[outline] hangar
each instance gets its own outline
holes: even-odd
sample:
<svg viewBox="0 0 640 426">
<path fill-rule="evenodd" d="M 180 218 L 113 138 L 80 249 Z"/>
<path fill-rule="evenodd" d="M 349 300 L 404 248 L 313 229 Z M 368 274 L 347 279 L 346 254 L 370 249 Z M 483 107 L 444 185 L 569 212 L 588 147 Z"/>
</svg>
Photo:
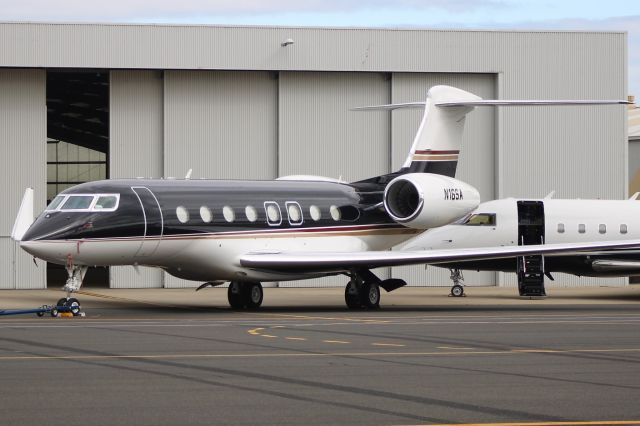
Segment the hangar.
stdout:
<svg viewBox="0 0 640 426">
<path fill-rule="evenodd" d="M 486 98 L 523 99 L 625 99 L 627 90 L 627 44 L 625 32 L 458 31 L 446 30 L 31 23 L 0 23 L 0 162 L 4 207 L 0 212 L 0 288 L 42 288 L 59 285 L 61 269 L 40 262 L 37 266 L 9 237 L 24 188 L 34 187 L 38 212 L 59 191 L 73 184 L 95 179 L 129 177 L 181 178 L 192 168 L 192 178 L 270 179 L 291 174 L 312 174 L 354 180 L 390 172 L 402 164 L 419 123 L 420 112 L 352 112 L 352 107 L 423 100 L 430 85 L 451 84 Z M 555 189 L 558 197 L 624 198 L 627 194 L 628 155 L 626 107 L 600 107 L 477 109 L 468 118 L 458 177 L 479 188 L 483 201 L 511 196 L 540 197 Z M 117 287 L 184 287 L 197 285 L 151 269 L 136 273 L 131 267 L 92 271 L 85 284 Z M 404 279 L 411 285 L 448 285 L 447 273 L 436 268 L 402 267 L 380 273 Z M 489 285 L 515 285 L 515 278 L 483 271 L 466 277 L 468 282 Z M 284 285 L 344 285 L 343 280 L 329 278 L 310 282 L 279 283 Z M 561 277 L 565 285 L 588 285 L 595 280 Z"/>
</svg>

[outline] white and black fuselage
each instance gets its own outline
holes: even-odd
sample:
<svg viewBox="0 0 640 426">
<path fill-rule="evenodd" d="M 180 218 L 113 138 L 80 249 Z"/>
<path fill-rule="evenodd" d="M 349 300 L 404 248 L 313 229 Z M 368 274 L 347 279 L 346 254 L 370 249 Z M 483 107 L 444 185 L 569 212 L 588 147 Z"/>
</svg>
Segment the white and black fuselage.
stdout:
<svg viewBox="0 0 640 426">
<path fill-rule="evenodd" d="M 319 274 L 281 274 L 242 268 L 236 258 L 249 252 L 272 251 L 362 251 L 387 249 L 415 235 L 418 231 L 394 222 L 381 206 L 385 184 L 370 182 L 350 184 L 325 181 L 276 181 L 155 180 L 136 179 L 99 181 L 77 185 L 59 194 L 63 198 L 54 209 L 45 210 L 22 238 L 21 247 L 48 261 L 63 264 L 71 261 L 77 265 L 99 266 L 135 264 L 160 267 L 180 278 L 203 281 L 243 279 L 262 281 L 296 279 Z M 65 209 L 72 197 L 93 197 L 88 206 L 76 209 Z M 117 208 L 96 208 L 99 196 L 117 196 Z"/>
</svg>

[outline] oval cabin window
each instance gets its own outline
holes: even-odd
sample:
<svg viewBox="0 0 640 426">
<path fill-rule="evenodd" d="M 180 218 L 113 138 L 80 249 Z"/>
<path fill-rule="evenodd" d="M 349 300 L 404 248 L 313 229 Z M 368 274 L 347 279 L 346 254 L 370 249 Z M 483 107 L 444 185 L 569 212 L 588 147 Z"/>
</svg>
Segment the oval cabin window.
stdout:
<svg viewBox="0 0 640 426">
<path fill-rule="evenodd" d="M 330 208 L 330 214 L 333 220 L 336 221 L 340 220 L 341 218 L 341 214 L 340 210 L 337 206 L 333 205 Z"/>
<path fill-rule="evenodd" d="M 201 218 L 204 223 L 209 223 L 211 222 L 213 218 L 211 209 L 205 206 L 201 206 L 203 207 L 200 207 L 200 214 Z"/>
<path fill-rule="evenodd" d="M 315 205 L 311 205 L 313 206 L 310 206 L 309 211 L 311 218 L 315 221 L 319 221 L 321 218 L 321 211 L 319 207 Z"/>
<path fill-rule="evenodd" d="M 266 204 L 266 210 L 268 222 L 271 225 L 279 225 L 281 222 L 281 216 L 279 207 L 276 203 L 272 202 Z"/>
<path fill-rule="evenodd" d="M 176 215 L 179 222 L 184 224 L 188 222 L 189 220 L 189 214 L 187 209 L 183 206 L 178 206 L 176 209 Z"/>
<path fill-rule="evenodd" d="M 605 234 L 606 232 L 606 225 L 604 224 L 600 224 L 599 227 L 599 233 L 601 234 Z"/>
<path fill-rule="evenodd" d="M 302 216 L 302 212 L 300 206 L 297 202 L 287 202 L 286 204 L 289 223 L 292 225 L 301 225 L 303 220 Z"/>
<path fill-rule="evenodd" d="M 584 233 L 586 232 L 586 228 L 585 224 L 579 224 L 578 227 L 578 232 L 580 233 Z"/>
<path fill-rule="evenodd" d="M 223 215 L 226 221 L 230 223 L 234 221 L 235 219 L 235 213 L 231 207 L 229 206 L 224 206 L 223 209 Z"/>
<path fill-rule="evenodd" d="M 620 233 L 622 234 L 626 234 L 628 232 L 627 225 L 625 224 L 621 224 L 620 227 Z"/>
<path fill-rule="evenodd" d="M 558 223 L 557 228 L 557 232 L 559 233 L 563 233 L 565 232 L 565 228 L 563 223 Z"/>
<path fill-rule="evenodd" d="M 246 206 L 245 210 L 245 214 L 249 222 L 254 222 L 256 221 L 258 216 L 257 211 L 254 206 Z"/>
</svg>

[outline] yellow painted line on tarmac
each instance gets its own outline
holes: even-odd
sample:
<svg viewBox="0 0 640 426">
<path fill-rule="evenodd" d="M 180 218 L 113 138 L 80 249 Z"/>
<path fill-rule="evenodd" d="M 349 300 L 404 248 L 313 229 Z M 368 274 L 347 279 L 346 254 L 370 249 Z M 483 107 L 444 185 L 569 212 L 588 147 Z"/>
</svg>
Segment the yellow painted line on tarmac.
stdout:
<svg viewBox="0 0 640 426">
<path fill-rule="evenodd" d="M 285 337 L 285 339 L 290 340 L 302 341 L 306 341 L 307 339 L 308 338 L 298 337 Z"/>
<path fill-rule="evenodd" d="M 247 331 L 249 332 L 248 333 L 252 335 L 260 335 L 260 331 L 265 329 L 263 328 L 255 328 Z"/>
<path fill-rule="evenodd" d="M 476 348 L 468 347 L 459 347 L 441 346 L 436 347 L 439 349 L 458 350 L 472 350 Z"/>
<path fill-rule="evenodd" d="M 376 346 L 396 347 L 404 347 L 407 345 L 402 344 L 384 343 L 371 343 L 371 345 Z"/>
<path fill-rule="evenodd" d="M 352 343 L 348 341 L 334 340 L 323 340 L 321 341 L 325 343 L 336 344 L 349 344 Z"/>
<path fill-rule="evenodd" d="M 278 336 L 266 334 L 260 334 L 261 337 L 270 338 L 277 338 Z"/>
<path fill-rule="evenodd" d="M 491 355 L 521 355 L 527 353 L 512 350 L 504 351 L 484 351 L 462 352 L 447 352 L 441 351 L 431 352 L 338 352 L 301 353 L 297 352 L 263 353 L 241 353 L 229 354 L 225 353 L 215 354 L 158 354 L 136 355 L 24 355 L 0 356 L 0 362 L 7 361 L 34 360 L 97 360 L 120 359 L 180 359 L 237 358 L 302 357 L 364 356 L 375 357 L 404 357 L 431 356 L 435 357 L 450 356 L 462 357 L 476 355 L 480 356 Z M 618 353 L 625 352 L 640 352 L 640 348 L 594 349 L 554 350 L 553 353 L 593 353 L 614 352 Z"/>
<path fill-rule="evenodd" d="M 453 424 L 425 424 L 421 426 L 594 426 L 636 425 L 640 425 L 640 420 L 626 420 L 624 421 L 588 421 L 544 422 L 519 422 L 497 423 L 475 423 L 461 424 L 457 423 Z"/>
</svg>

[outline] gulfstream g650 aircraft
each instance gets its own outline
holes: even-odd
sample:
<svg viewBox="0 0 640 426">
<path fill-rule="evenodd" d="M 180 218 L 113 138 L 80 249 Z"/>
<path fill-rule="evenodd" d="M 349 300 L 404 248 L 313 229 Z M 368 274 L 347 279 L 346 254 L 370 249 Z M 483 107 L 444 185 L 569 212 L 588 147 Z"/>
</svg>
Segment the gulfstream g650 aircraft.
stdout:
<svg viewBox="0 0 640 426">
<path fill-rule="evenodd" d="M 283 178 L 274 181 L 176 180 L 149 179 L 96 181 L 75 186 L 60 193 L 37 219 L 33 220 L 33 191 L 26 191 L 12 234 L 22 248 L 36 257 L 66 266 L 68 272 L 66 304 L 76 308 L 79 302 L 69 294 L 79 289 L 88 266 L 139 265 L 158 267 L 177 277 L 217 284 L 229 281 L 228 300 L 233 308 L 258 308 L 263 300 L 261 281 L 295 280 L 330 275 L 344 274 L 350 277 L 344 295 L 349 308 L 380 306 L 380 287 L 390 291 L 407 284 L 398 279 L 381 280 L 370 270 L 376 267 L 473 259 L 482 259 L 581 248 L 569 245 L 540 248 L 522 247 L 406 252 L 389 252 L 389 248 L 429 228 L 441 226 L 463 217 L 478 206 L 480 199 L 477 189 L 454 178 L 466 114 L 476 106 L 549 103 L 566 104 L 589 103 L 584 101 L 490 101 L 453 87 L 435 86 L 429 91 L 426 102 L 371 107 L 386 109 L 417 106 L 426 110 L 406 161 L 401 170 L 350 184 L 326 178 L 302 176 Z M 623 103 L 615 100 L 590 103 Z"/>
</svg>

